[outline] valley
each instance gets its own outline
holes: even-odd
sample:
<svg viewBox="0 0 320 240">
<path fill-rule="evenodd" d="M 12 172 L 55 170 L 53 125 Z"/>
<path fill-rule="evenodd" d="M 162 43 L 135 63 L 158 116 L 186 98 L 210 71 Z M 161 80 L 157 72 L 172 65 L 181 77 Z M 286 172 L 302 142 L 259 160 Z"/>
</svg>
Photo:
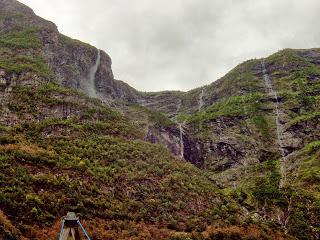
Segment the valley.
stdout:
<svg viewBox="0 0 320 240">
<path fill-rule="evenodd" d="M 56 239 L 59 230 L 61 218 L 69 211 L 77 212 L 92 239 L 158 239 L 181 240 L 244 239 L 320 239 L 320 49 L 284 49 L 262 59 L 252 59 L 242 63 L 211 84 L 187 91 L 142 92 L 133 88 L 121 80 L 114 79 L 111 58 L 107 53 L 90 45 L 60 34 L 55 24 L 35 15 L 32 9 L 15 0 L 0 0 L 0 239 Z"/>
</svg>

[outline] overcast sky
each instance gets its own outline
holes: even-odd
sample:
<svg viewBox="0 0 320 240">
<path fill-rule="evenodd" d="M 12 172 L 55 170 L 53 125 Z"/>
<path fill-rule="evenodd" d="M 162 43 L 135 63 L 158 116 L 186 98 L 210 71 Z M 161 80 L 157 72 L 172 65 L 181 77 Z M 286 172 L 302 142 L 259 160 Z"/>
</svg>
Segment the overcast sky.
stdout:
<svg viewBox="0 0 320 240">
<path fill-rule="evenodd" d="M 139 90 L 153 91 L 166 90 L 187 90 L 207 84 L 218 79 L 238 64 L 248 59 L 263 57 L 283 48 L 301 48 L 320 47 L 320 32 L 319 28 L 320 10 L 320 0 L 314 0 L 145 0 L 19 0 L 32 8 L 36 14 L 56 23 L 60 31 L 66 35 L 89 43 L 107 52 L 113 60 L 113 70 L 115 78 L 123 80 Z"/>
</svg>

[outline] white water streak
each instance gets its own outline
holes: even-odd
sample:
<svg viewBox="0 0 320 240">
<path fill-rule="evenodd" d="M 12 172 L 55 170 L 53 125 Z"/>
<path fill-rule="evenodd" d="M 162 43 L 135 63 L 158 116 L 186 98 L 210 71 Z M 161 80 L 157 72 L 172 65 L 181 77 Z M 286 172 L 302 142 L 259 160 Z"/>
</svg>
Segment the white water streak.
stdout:
<svg viewBox="0 0 320 240">
<path fill-rule="evenodd" d="M 184 133 L 184 128 L 183 128 L 185 123 L 183 122 L 184 123 L 179 123 L 177 119 L 176 118 L 176 122 L 178 125 L 180 134 L 179 138 L 180 150 L 180 156 L 183 160 L 184 158 L 184 143 L 183 139 Z M 177 117 L 181 108 L 182 104 L 182 100 L 180 99 L 178 103 L 177 102 L 176 117 Z"/>
<path fill-rule="evenodd" d="M 282 188 L 284 183 L 286 179 L 286 175 L 284 165 L 286 161 L 286 156 L 284 147 L 283 142 L 284 137 L 283 134 L 283 127 L 281 123 L 280 122 L 280 117 L 279 104 L 277 91 L 275 90 L 273 86 L 272 81 L 267 72 L 265 65 L 265 61 L 264 58 L 261 62 L 263 76 L 266 88 L 269 94 L 275 101 L 274 105 L 276 117 L 276 122 L 277 138 L 280 152 L 282 157 L 280 165 L 281 180 L 280 181 L 279 187 Z"/>
<path fill-rule="evenodd" d="M 94 65 L 90 68 L 89 75 L 89 83 L 86 90 L 87 90 L 88 95 L 92 97 L 96 97 L 98 95 L 96 95 L 95 78 L 96 73 L 100 64 L 100 60 L 101 56 L 100 54 L 100 50 L 98 50 L 97 55 L 96 61 Z"/>
<path fill-rule="evenodd" d="M 204 94 L 204 90 L 203 88 L 199 96 L 198 107 L 198 111 L 202 111 L 201 110 L 204 105 L 204 100 L 203 102 Z"/>
<path fill-rule="evenodd" d="M 182 105 L 182 100 L 180 99 L 177 105 L 176 114 L 177 115 L 178 115 Z"/>
<path fill-rule="evenodd" d="M 180 139 L 180 155 L 183 160 L 184 156 L 184 144 L 183 137 L 184 133 L 183 124 L 181 123 L 179 123 Z"/>
</svg>

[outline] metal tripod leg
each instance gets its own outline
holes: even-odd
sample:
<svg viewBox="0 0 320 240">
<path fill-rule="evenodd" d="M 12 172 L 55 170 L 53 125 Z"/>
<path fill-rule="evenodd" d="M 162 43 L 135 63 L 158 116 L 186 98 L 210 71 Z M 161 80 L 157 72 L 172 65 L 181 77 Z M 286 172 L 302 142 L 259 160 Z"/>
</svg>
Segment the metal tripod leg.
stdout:
<svg viewBox="0 0 320 240">
<path fill-rule="evenodd" d="M 65 228 L 63 231 L 61 238 L 61 240 L 80 240 L 80 236 L 79 232 L 77 228 Z"/>
<path fill-rule="evenodd" d="M 73 213 L 68 213 L 66 217 L 65 216 L 62 222 L 60 234 L 58 240 L 80 240 L 79 227 L 80 226 L 87 239 L 90 240 L 89 236 L 80 222 L 78 217 Z"/>
</svg>

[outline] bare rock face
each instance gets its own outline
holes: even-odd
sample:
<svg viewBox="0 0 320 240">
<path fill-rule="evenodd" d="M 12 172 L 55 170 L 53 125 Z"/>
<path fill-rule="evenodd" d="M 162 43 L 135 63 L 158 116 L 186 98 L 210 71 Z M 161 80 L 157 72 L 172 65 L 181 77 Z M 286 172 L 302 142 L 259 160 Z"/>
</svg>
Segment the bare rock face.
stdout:
<svg viewBox="0 0 320 240">
<path fill-rule="evenodd" d="M 127 84 L 119 80 L 115 80 L 112 71 L 111 67 L 112 61 L 109 55 L 107 55 L 104 51 L 100 51 L 101 55 L 100 63 L 96 73 L 96 78 L 95 82 L 97 94 L 97 97 L 110 104 L 117 101 L 127 101 L 133 103 L 135 103 L 139 97 L 138 91 L 131 87 Z"/>
<path fill-rule="evenodd" d="M 292 134 L 292 139 L 290 139 L 286 142 L 286 146 L 290 149 L 296 150 L 297 149 L 301 148 L 310 142 L 317 141 L 320 139 L 320 125 L 319 118 L 320 120 L 320 115 L 311 119 L 307 119 L 304 121 L 298 122 L 293 124 L 292 126 L 288 127 L 287 131 L 291 136 Z"/>
<path fill-rule="evenodd" d="M 98 63 L 97 63 L 98 53 L 98 49 L 90 45 L 77 40 L 72 39 L 59 33 L 56 25 L 35 15 L 32 9 L 14 0 L 4 0 L 0 2 L 0 11 L 4 18 L 0 18 L 0 34 L 12 31 L 28 29 L 31 27 L 36 30 L 42 45 L 40 53 L 48 62 L 50 68 L 53 72 L 54 80 L 66 87 L 78 89 L 93 97 L 98 97 L 105 102 L 110 103 L 120 99 L 135 102 L 139 96 L 138 92 L 125 83 L 114 79 L 111 66 L 112 62 L 110 56 L 103 51 L 99 51 L 100 58 Z M 93 81 L 90 83 L 90 71 L 95 64 L 97 64 L 96 71 L 93 74 Z"/>
<path fill-rule="evenodd" d="M 179 129 L 175 126 L 170 126 L 170 127 L 159 129 L 149 127 L 146 136 L 146 140 L 152 143 L 157 144 L 162 144 L 168 147 L 173 154 L 177 156 L 179 156 L 181 152 L 181 148 L 180 137 Z"/>
<path fill-rule="evenodd" d="M 71 39 L 61 35 L 57 32 L 53 32 L 49 33 L 47 31 L 43 36 L 43 40 L 45 43 L 44 51 L 49 63 L 59 83 L 67 87 L 84 90 L 82 82 L 85 81 L 89 81 L 88 77 L 89 73 L 90 67 L 94 65 L 96 60 L 97 50 L 94 48 L 75 41 Z M 54 39 L 56 40 L 47 43 L 46 39 Z M 49 34 L 49 37 L 46 35 Z"/>
<path fill-rule="evenodd" d="M 109 55 L 103 51 L 89 45 L 76 40 L 71 39 L 56 32 L 52 32 L 48 34 L 52 36 L 48 39 L 57 39 L 53 41 L 45 44 L 45 53 L 50 65 L 58 80 L 63 86 L 82 90 L 83 92 L 92 97 L 96 97 L 109 104 L 109 105 L 119 100 L 124 101 L 135 102 L 139 95 L 137 91 L 122 81 L 115 80 L 113 74 L 111 66 L 112 65 L 112 61 Z M 43 35 L 44 43 L 47 38 L 48 31 Z M 91 72 L 93 68 L 95 71 Z"/>
<path fill-rule="evenodd" d="M 25 5 L 17 1 L 7 0 L 2 0 L 0 3 L 0 10 L 1 12 L 14 13 L 18 12 L 23 14 L 30 15 L 34 15 L 34 13 L 32 9 Z"/>
<path fill-rule="evenodd" d="M 10 31 L 25 28 L 23 27 L 37 26 L 43 30 L 50 31 L 57 31 L 57 28 L 55 24 L 49 21 L 45 20 L 40 17 L 36 16 L 32 9 L 25 5 L 17 1 L 13 0 L 2 0 L 0 3 L 0 12 L 2 16 L 0 19 L 0 33 L 5 33 Z"/>
</svg>

